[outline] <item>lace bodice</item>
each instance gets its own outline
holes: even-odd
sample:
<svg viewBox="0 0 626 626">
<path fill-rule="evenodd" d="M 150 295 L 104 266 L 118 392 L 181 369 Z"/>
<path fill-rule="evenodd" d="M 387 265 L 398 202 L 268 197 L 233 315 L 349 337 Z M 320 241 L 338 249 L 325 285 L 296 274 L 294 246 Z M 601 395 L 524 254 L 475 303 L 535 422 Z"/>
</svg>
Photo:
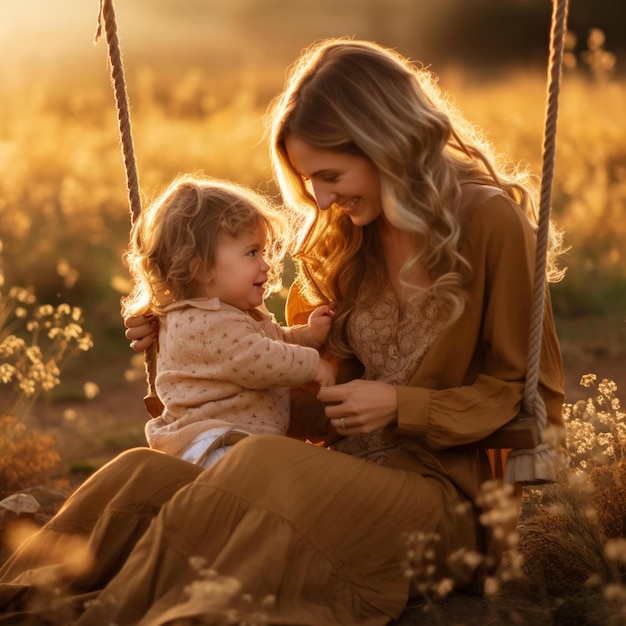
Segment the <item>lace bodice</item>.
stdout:
<svg viewBox="0 0 626 626">
<path fill-rule="evenodd" d="M 355 354 L 365 368 L 363 379 L 381 381 L 396 385 L 408 385 L 425 355 L 441 330 L 441 317 L 440 307 L 434 298 L 429 298 L 418 306 L 409 305 L 401 318 L 399 301 L 391 285 L 387 283 L 380 296 L 366 304 L 357 304 L 348 321 L 348 337 Z M 332 444 L 331 448 L 381 464 L 396 450 L 396 446 L 383 441 L 381 430 L 368 435 L 354 435 L 346 437 Z"/>
</svg>

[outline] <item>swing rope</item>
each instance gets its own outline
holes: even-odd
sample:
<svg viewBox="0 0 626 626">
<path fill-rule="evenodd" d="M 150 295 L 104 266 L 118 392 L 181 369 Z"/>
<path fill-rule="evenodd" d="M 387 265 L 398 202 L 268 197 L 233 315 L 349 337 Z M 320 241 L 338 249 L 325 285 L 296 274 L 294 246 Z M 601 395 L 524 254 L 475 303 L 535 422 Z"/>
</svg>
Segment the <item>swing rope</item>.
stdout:
<svg viewBox="0 0 626 626">
<path fill-rule="evenodd" d="M 547 425 L 547 416 L 545 404 L 539 392 L 539 371 L 545 301 L 547 248 L 549 236 L 559 94 L 569 0 L 553 0 L 553 10 L 551 19 L 548 94 L 545 119 L 540 199 L 538 221 L 533 295 L 528 343 L 527 370 L 524 390 L 523 405 L 524 411 L 535 419 L 541 443 L 533 449 L 512 449 L 508 455 L 505 479 L 510 483 L 533 484 L 557 481 L 558 464 L 554 449 L 541 441 Z M 112 82 L 114 89 L 120 136 L 125 166 L 131 222 L 135 220 L 141 212 L 139 187 L 122 59 L 118 36 L 113 0 L 100 0 L 95 43 L 99 40 L 104 28 L 106 35 Z M 160 401 L 154 389 L 154 379 L 156 374 L 155 351 L 154 345 L 146 352 L 146 365 L 148 390 L 144 400 L 149 413 L 155 417 L 160 413 Z M 501 446 L 515 448 L 515 442 Z M 499 430 L 506 430 L 506 425 Z"/>
<path fill-rule="evenodd" d="M 98 43 L 104 27 L 106 36 L 111 75 L 111 80 L 114 92 L 118 121 L 119 132 L 125 168 L 131 224 L 137 219 L 141 212 L 141 201 L 131 126 L 128 100 L 120 45 L 117 33 L 117 26 L 113 0 L 100 0 L 96 34 L 93 42 Z M 162 406 L 155 389 L 156 365 L 156 355 L 157 351 L 155 342 L 145 353 L 145 364 L 147 383 L 147 391 L 144 402 L 149 414 L 155 417 L 161 414 Z"/>
<path fill-rule="evenodd" d="M 534 283 L 533 305 L 529 335 L 529 346 L 524 403 L 525 410 L 532 414 L 537 410 L 538 384 L 543 315 L 545 295 L 545 272 L 552 200 L 552 187 L 554 175 L 557 122 L 561 74 L 568 6 L 568 0 L 559 0 L 554 6 L 554 14 L 552 19 L 551 48 L 548 95 L 546 111 L 541 184 Z M 540 417 L 540 425 L 543 430 L 546 426 L 546 417 Z"/>
<path fill-rule="evenodd" d="M 141 211 L 141 203 L 136 163 L 131 126 L 128 100 L 120 45 L 117 33 L 116 17 L 112 0 L 100 0 L 97 28 L 94 43 L 98 42 L 102 34 L 103 26 L 106 33 L 108 55 L 111 71 L 111 79 L 114 91 L 119 130 L 125 167 L 129 206 L 132 222 L 138 217 Z"/>
<path fill-rule="evenodd" d="M 545 404 L 539 390 L 540 359 L 546 289 L 546 263 L 549 234 L 555 159 L 556 136 L 561 77 L 569 0 L 554 0 L 551 24 L 548 90 L 544 134 L 543 154 L 533 293 L 528 345 L 527 367 L 523 403 L 524 410 L 536 419 L 540 444 L 532 450 L 513 450 L 508 454 L 505 476 L 506 482 L 526 484 L 538 484 L 558 481 L 559 462 L 554 447 L 543 442 L 545 431 L 547 427 L 547 414 Z"/>
</svg>

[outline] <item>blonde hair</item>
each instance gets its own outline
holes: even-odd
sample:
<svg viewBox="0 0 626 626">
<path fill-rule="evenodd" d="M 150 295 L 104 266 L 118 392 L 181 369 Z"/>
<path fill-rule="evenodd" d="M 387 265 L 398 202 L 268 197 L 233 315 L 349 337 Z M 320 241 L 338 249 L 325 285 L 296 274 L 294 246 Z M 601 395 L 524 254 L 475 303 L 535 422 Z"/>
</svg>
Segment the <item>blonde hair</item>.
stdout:
<svg viewBox="0 0 626 626">
<path fill-rule="evenodd" d="M 370 42 L 334 38 L 314 45 L 292 67 L 284 92 L 271 104 L 268 114 L 272 166 L 285 203 L 298 217 L 301 235 L 295 258 L 301 290 L 311 302 L 330 302 L 337 308 L 327 344 L 339 355 L 350 354 L 346 333 L 346 321 L 362 289 L 365 276 L 374 294 L 385 278 L 376 226 L 354 227 L 346 215 L 335 211 L 320 211 L 298 172 L 292 167 L 285 148 L 285 139 L 291 135 L 315 148 L 359 155 L 369 159 L 379 171 L 384 215 L 391 224 L 413 235 L 415 243 L 414 252 L 400 272 L 400 280 L 413 304 L 433 294 L 448 313 L 448 323 L 458 319 L 464 309 L 466 298 L 464 283 L 471 269 L 460 251 L 460 224 L 461 184 L 473 183 L 496 186 L 517 203 L 535 225 L 536 213 L 530 173 L 496 159 L 488 142 L 448 101 L 428 69 L 419 68 L 394 51 Z M 421 288 L 410 279 L 420 267 L 427 272 L 431 285 Z"/>
<path fill-rule="evenodd" d="M 218 235 L 222 232 L 234 237 L 255 230 L 261 222 L 267 227 L 267 240 L 264 255 L 270 268 L 266 285 L 269 293 L 282 287 L 282 264 L 288 239 L 286 223 L 271 202 L 248 188 L 224 181 L 187 175 L 183 175 L 174 180 L 164 192 L 141 213 L 132 227 L 129 248 L 123 257 L 133 280 L 133 291 L 122 301 L 124 317 L 149 311 L 159 315 L 167 305 L 194 296 L 194 260 L 198 260 L 206 271 L 214 265 Z"/>
</svg>

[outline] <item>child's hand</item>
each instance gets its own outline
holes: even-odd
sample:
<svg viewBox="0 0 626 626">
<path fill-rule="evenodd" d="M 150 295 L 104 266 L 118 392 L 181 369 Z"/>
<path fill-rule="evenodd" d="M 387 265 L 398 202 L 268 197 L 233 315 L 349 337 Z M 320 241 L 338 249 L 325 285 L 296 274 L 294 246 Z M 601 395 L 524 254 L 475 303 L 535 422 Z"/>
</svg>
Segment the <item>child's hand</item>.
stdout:
<svg viewBox="0 0 626 626">
<path fill-rule="evenodd" d="M 326 305 L 322 305 L 311 312 L 308 319 L 308 323 L 313 337 L 317 342 L 322 344 L 326 341 L 330 328 L 334 312 Z"/>
<path fill-rule="evenodd" d="M 328 362 L 321 357 L 319 363 L 315 377 L 315 382 L 319 384 L 320 387 L 326 387 L 335 385 L 335 374 L 333 366 Z"/>
</svg>

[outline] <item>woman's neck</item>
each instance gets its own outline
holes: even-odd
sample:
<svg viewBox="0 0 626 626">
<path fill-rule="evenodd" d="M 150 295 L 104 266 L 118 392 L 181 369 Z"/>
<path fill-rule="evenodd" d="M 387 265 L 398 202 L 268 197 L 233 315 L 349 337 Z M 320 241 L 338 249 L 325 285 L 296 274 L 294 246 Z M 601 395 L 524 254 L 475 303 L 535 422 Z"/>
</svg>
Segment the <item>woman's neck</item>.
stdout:
<svg viewBox="0 0 626 626">
<path fill-rule="evenodd" d="M 405 264 L 415 253 L 415 239 L 411 234 L 392 225 L 386 219 L 381 219 L 378 228 L 378 232 L 385 263 L 388 279 L 397 295 L 402 306 L 407 302 L 400 279 L 400 271 Z M 418 270 L 412 282 L 419 286 L 426 287 L 431 283 L 425 270 Z"/>
<path fill-rule="evenodd" d="M 379 220 L 378 232 L 384 257 L 388 268 L 397 266 L 402 267 L 405 263 L 415 251 L 415 245 L 412 236 L 407 232 L 399 229 L 384 219 Z"/>
</svg>

